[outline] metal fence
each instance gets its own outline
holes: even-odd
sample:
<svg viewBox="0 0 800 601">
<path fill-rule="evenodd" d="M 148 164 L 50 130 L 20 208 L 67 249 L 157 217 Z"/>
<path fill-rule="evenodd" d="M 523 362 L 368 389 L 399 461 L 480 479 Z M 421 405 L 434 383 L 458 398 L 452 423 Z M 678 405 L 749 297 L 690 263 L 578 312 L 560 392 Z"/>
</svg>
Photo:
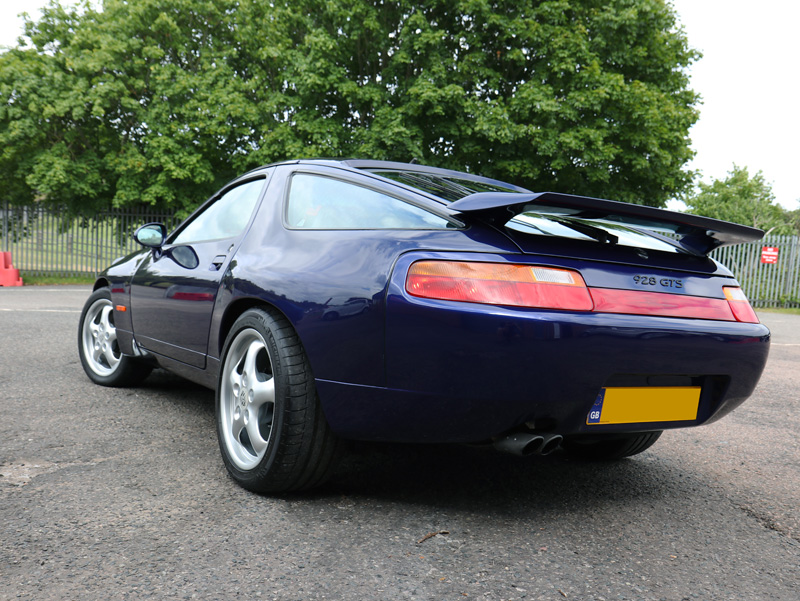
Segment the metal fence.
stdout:
<svg viewBox="0 0 800 601">
<path fill-rule="evenodd" d="M 140 248 L 132 239 L 132 234 L 138 226 L 148 222 L 157 221 L 164 223 L 170 228 L 177 224 L 173 215 L 156 213 L 147 207 L 106 210 L 89 216 L 75 216 L 57 208 L 37 206 L 11 206 L 6 203 L 0 212 L 1 228 L 0 250 L 12 253 L 13 265 L 23 273 L 32 275 L 93 276 L 115 259 Z"/>
<path fill-rule="evenodd" d="M 156 221 L 164 222 L 170 230 L 178 223 L 173 215 L 155 213 L 147 207 L 132 209 L 110 209 L 91 216 L 73 216 L 57 209 L 34 206 L 16 207 L 5 204 L 0 212 L 2 223 L 0 250 L 12 252 L 14 266 L 25 274 L 73 276 L 94 275 L 115 259 L 140 248 L 132 239 L 132 233 L 140 224 Z M 800 238 L 793 236 L 770 236 L 759 242 L 723 248 L 713 252 L 712 256 L 730 268 L 742 285 L 747 295 L 755 307 L 800 307 Z M 765 257 L 769 262 L 763 262 L 762 256 L 764 247 L 777 249 L 777 259 L 772 252 Z"/>
<path fill-rule="evenodd" d="M 800 239 L 796 236 L 769 236 L 756 243 L 744 244 L 722 248 L 712 252 L 711 256 L 725 265 L 733 272 L 751 303 L 757 307 L 800 307 Z"/>
</svg>

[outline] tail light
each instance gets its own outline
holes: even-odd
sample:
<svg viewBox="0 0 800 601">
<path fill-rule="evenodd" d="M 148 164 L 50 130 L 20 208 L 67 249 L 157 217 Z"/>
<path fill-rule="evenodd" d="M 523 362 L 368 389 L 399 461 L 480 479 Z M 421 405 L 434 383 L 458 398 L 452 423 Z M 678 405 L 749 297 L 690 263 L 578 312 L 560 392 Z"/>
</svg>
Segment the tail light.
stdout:
<svg viewBox="0 0 800 601">
<path fill-rule="evenodd" d="M 592 311 L 593 304 L 584 280 L 578 272 L 572 270 L 512 264 L 438 261 L 418 261 L 411 266 L 406 282 L 406 290 L 410 295 L 426 298 L 487 304 L 583 311 Z"/>
<path fill-rule="evenodd" d="M 723 291 L 730 307 L 736 320 L 740 322 L 751 323 L 759 323 L 759 320 L 744 293 L 739 287 L 725 286 Z"/>
<path fill-rule="evenodd" d="M 757 316 L 739 287 L 723 286 L 724 299 L 644 291 L 598 288 L 588 288 L 579 272 L 568 269 L 514 264 L 423 260 L 416 262 L 410 267 L 406 281 L 406 291 L 413 296 L 424 298 L 496 305 L 579 311 L 688 318 L 759 323 Z"/>
<path fill-rule="evenodd" d="M 590 288 L 595 312 L 641 315 L 647 315 L 730 321 L 734 321 L 734 315 L 726 300 L 720 299 L 644 291 L 635 291 L 615 289 Z"/>
</svg>

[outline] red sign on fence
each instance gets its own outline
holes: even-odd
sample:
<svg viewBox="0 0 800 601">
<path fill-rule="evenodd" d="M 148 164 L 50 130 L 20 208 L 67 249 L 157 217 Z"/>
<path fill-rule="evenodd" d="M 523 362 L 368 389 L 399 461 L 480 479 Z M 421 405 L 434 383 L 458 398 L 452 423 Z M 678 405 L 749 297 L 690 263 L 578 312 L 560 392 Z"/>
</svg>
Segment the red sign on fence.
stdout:
<svg viewBox="0 0 800 601">
<path fill-rule="evenodd" d="M 761 259 L 761 263 L 772 264 L 776 264 L 778 261 L 779 251 L 779 247 L 770 247 L 766 246 L 762 248 Z"/>
</svg>

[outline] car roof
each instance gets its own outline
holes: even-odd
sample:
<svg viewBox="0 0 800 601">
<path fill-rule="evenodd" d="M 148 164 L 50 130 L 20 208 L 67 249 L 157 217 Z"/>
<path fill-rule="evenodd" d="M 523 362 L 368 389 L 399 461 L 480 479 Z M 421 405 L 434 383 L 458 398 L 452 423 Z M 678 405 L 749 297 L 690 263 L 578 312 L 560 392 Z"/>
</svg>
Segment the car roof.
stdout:
<svg viewBox="0 0 800 601">
<path fill-rule="evenodd" d="M 366 171 L 371 172 L 383 170 L 392 171 L 404 171 L 432 175 L 442 177 L 459 178 L 465 180 L 485 183 L 503 187 L 516 192 L 530 192 L 530 190 L 502 181 L 465 172 L 413 163 L 405 163 L 401 162 L 350 158 L 346 159 L 314 158 L 316 159 L 299 159 L 282 161 L 262 166 L 252 170 L 241 177 L 250 176 L 268 168 L 283 165 L 306 165 L 336 167 L 357 173 Z"/>
<path fill-rule="evenodd" d="M 448 214 L 462 216 L 473 215 L 491 219 L 499 215 L 504 224 L 510 212 L 522 211 L 533 202 L 552 209 L 559 209 L 574 217 L 601 218 L 651 230 L 663 229 L 681 235 L 680 244 L 694 253 L 707 254 L 717 247 L 761 239 L 763 232 L 757 229 L 698 216 L 641 205 L 551 192 L 534 192 L 508 183 L 462 172 L 411 163 L 356 159 L 299 159 L 271 164 L 251 171 L 245 177 L 278 165 L 312 165 L 333 167 L 360 174 L 381 177 L 381 171 L 399 171 L 487 183 L 502 187 L 509 191 L 479 192 L 465 195 L 458 200 L 446 199 L 422 187 L 391 180 L 391 184 L 411 190 L 444 207 Z"/>
</svg>

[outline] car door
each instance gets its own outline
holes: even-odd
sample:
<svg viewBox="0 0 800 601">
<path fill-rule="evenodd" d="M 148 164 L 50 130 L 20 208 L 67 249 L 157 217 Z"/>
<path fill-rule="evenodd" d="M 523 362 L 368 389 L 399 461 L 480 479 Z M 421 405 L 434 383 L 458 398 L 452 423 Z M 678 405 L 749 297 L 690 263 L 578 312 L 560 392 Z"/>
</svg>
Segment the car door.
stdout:
<svg viewBox="0 0 800 601">
<path fill-rule="evenodd" d="M 217 294 L 223 276 L 244 234 L 264 189 L 265 179 L 263 174 L 260 178 L 239 182 L 221 192 L 169 238 L 165 246 L 150 253 L 137 270 L 131 282 L 131 310 L 134 335 L 139 346 L 152 352 L 201 368 L 205 367 L 210 324 Z"/>
</svg>

